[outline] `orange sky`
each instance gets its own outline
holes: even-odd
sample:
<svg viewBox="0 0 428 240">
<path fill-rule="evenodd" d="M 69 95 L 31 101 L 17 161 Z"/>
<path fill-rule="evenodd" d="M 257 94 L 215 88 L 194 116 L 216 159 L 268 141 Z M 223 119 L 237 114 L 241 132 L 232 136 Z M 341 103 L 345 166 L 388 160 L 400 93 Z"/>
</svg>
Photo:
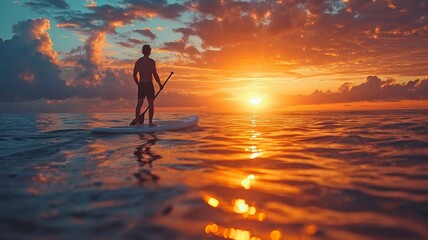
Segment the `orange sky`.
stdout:
<svg viewBox="0 0 428 240">
<path fill-rule="evenodd" d="M 428 47 L 427 2 L 422 0 L 397 1 L 393 0 L 347 0 L 319 1 L 309 0 L 257 1 L 199 1 L 175 2 L 122 0 L 122 4 L 112 4 L 107 1 L 95 1 L 85 4 L 61 0 L 53 6 L 50 2 L 0 3 L 11 12 L 24 13 L 5 15 L 5 24 L 1 27 L 0 56 L 6 64 L 0 71 L 3 86 L 0 110 L 5 112 L 34 109 L 38 111 L 126 111 L 133 108 L 136 100 L 136 87 L 131 74 L 134 62 L 141 56 L 140 49 L 143 44 L 150 44 L 153 49 L 151 57 L 156 60 L 162 81 L 174 70 L 174 75 L 157 101 L 157 106 L 167 109 L 208 111 L 278 111 L 290 109 L 318 109 L 427 108 Z M 250 99 L 259 99 L 259 104 L 251 104 Z"/>
</svg>

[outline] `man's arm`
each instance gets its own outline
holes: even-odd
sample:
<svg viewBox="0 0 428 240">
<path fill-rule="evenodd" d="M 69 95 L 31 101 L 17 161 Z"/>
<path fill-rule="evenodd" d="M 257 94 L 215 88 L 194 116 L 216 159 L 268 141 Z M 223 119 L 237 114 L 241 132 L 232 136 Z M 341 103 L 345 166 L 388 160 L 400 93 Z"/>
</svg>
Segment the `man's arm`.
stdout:
<svg viewBox="0 0 428 240">
<path fill-rule="evenodd" d="M 154 77 L 156 81 L 159 85 L 160 89 L 163 89 L 163 85 L 162 85 L 158 74 L 156 68 L 155 61 L 153 61 L 153 68 L 152 72 Z"/>
<path fill-rule="evenodd" d="M 138 74 L 138 69 L 137 65 L 138 61 L 137 61 L 134 66 L 133 74 L 133 78 L 136 84 L 138 85 L 138 79 L 137 72 Z"/>
</svg>

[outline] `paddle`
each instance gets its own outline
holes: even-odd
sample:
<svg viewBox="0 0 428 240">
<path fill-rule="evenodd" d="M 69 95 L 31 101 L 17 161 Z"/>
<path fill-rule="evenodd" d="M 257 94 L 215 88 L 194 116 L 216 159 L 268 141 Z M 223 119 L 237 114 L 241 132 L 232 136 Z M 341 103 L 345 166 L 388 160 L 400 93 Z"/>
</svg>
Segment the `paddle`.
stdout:
<svg viewBox="0 0 428 240">
<path fill-rule="evenodd" d="M 164 87 L 170 78 L 174 73 L 175 72 L 171 72 L 167 79 L 165 81 L 163 85 L 162 86 Z M 144 119 L 144 114 L 148 111 L 149 107 L 147 106 L 144 112 L 140 114 L 140 118 L 143 117 Z M 163 88 L 161 90 L 160 88 L 154 97 L 155 100 L 158 95 L 159 95 Z M 136 120 L 138 119 L 134 119 L 130 124 L 130 126 L 131 126 L 136 124 Z"/>
</svg>

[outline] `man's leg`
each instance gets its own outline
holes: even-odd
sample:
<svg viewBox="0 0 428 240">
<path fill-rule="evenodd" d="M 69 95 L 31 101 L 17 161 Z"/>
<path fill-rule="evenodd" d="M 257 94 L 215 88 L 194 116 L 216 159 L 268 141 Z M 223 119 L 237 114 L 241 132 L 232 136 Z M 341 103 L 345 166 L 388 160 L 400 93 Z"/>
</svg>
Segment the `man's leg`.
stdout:
<svg viewBox="0 0 428 240">
<path fill-rule="evenodd" d="M 149 109 L 149 126 L 152 127 L 156 126 L 157 125 L 153 123 L 154 107 L 154 99 L 148 99 Z"/>
<path fill-rule="evenodd" d="M 143 119 L 140 119 L 140 116 L 141 108 L 143 104 L 144 99 L 143 98 L 139 98 L 137 104 L 135 111 L 136 126 L 137 125 L 139 125 L 144 123 L 144 116 Z"/>
</svg>

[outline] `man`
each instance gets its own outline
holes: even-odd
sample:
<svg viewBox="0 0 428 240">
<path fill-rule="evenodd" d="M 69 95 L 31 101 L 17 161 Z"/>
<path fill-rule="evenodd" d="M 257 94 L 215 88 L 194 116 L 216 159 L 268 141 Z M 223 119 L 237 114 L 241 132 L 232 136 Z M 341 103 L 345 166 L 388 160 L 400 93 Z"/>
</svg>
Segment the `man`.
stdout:
<svg viewBox="0 0 428 240">
<path fill-rule="evenodd" d="M 154 107 L 154 88 L 152 80 L 154 76 L 156 81 L 159 85 L 160 89 L 163 89 L 163 86 L 160 81 L 156 68 L 155 61 L 149 57 L 151 53 L 150 45 L 144 45 L 142 48 L 142 52 L 144 56 L 138 59 L 135 64 L 134 68 L 133 75 L 134 80 L 138 87 L 138 100 L 135 112 L 136 120 L 136 124 L 140 125 L 144 123 L 144 114 L 141 120 L 140 115 L 141 108 L 143 104 L 144 98 L 147 98 L 148 103 L 149 107 L 149 127 L 153 127 L 157 125 L 153 123 Z M 139 78 L 138 80 L 137 73 L 139 73 Z"/>
</svg>

